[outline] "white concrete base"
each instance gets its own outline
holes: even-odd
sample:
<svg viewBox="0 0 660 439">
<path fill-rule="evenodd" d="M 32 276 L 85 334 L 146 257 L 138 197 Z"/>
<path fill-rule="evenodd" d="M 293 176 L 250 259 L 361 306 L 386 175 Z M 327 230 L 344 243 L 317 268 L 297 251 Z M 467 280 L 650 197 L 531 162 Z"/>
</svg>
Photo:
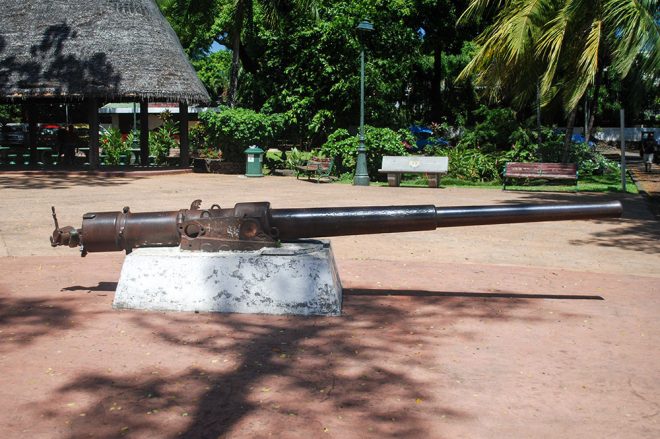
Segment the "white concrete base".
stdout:
<svg viewBox="0 0 660 439">
<path fill-rule="evenodd" d="M 278 248 L 266 248 L 255 251 L 190 252 L 174 248 L 147 248 L 137 249 L 127 256 L 123 265 L 113 304 L 115 308 L 127 308 L 149 310 L 252 313 L 261 314 L 326 315 L 330 316 L 341 315 L 342 289 L 329 241 L 309 241 L 286 243 Z"/>
</svg>

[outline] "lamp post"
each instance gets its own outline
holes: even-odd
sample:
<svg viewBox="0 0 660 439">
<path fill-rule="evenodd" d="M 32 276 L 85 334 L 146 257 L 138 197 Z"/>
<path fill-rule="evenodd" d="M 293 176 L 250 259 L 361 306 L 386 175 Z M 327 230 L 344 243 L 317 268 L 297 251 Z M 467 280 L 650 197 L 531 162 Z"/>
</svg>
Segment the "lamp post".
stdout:
<svg viewBox="0 0 660 439">
<path fill-rule="evenodd" d="M 364 36 L 368 33 L 374 30 L 373 26 L 368 20 L 364 20 L 357 25 L 357 29 L 360 34 L 360 58 L 361 62 L 360 79 L 360 125 L 358 153 L 355 174 L 353 184 L 356 185 L 369 186 L 369 177 L 367 169 L 366 152 L 364 130 L 364 103 L 365 99 L 364 94 L 365 70 Z"/>
</svg>

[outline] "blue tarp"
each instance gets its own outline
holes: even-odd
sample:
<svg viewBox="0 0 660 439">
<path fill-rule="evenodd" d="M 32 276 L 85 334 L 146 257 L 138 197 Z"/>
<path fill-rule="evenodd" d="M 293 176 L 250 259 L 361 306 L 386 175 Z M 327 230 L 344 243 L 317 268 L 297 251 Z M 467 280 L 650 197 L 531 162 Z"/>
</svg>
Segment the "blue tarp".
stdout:
<svg viewBox="0 0 660 439">
<path fill-rule="evenodd" d="M 419 152 L 423 151 L 425 147 L 430 146 L 445 146 L 449 144 L 445 139 L 441 138 L 432 137 L 433 132 L 430 128 L 422 126 L 416 125 L 410 125 L 409 130 L 416 140 L 415 146 L 412 151 Z"/>
</svg>

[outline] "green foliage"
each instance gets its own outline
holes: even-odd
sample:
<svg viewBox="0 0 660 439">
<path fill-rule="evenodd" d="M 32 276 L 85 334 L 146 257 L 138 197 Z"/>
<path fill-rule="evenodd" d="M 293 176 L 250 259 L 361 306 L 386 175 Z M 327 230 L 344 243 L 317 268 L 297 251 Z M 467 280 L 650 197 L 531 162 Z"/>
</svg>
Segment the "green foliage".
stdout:
<svg viewBox="0 0 660 439">
<path fill-rule="evenodd" d="M 222 152 L 218 149 L 216 149 L 211 147 L 207 147 L 205 148 L 199 149 L 195 155 L 195 157 L 199 158 L 212 159 L 221 159 L 222 157 Z"/>
<path fill-rule="evenodd" d="M 19 122 L 21 114 L 21 109 L 19 105 L 1 104 L 0 107 L 0 124 Z"/>
<path fill-rule="evenodd" d="M 510 150 L 504 152 L 503 157 L 506 162 L 532 162 L 538 160 L 538 138 L 534 139 L 533 137 L 534 133 L 530 130 L 527 130 L 519 127 L 510 137 L 512 141 L 513 145 Z"/>
<path fill-rule="evenodd" d="M 499 0 L 472 0 L 464 16 L 473 17 L 491 13 L 491 8 L 497 8 L 494 23 L 486 27 L 477 40 L 480 45 L 479 51 L 461 74 L 463 79 L 473 74 L 481 88 L 495 98 L 506 95 L 519 105 L 532 101 L 536 97 L 537 85 L 544 105 L 558 97 L 567 113 L 574 109 L 605 66 L 618 77 L 626 77 L 641 51 L 646 61 L 638 67 L 645 72 L 656 72 L 660 65 L 660 29 L 657 18 L 657 1 L 604 0 L 596 2 L 583 0 L 523 0 L 503 2 Z"/>
<path fill-rule="evenodd" d="M 541 136 L 543 141 L 538 144 L 538 131 L 519 127 L 509 135 L 508 143 L 513 145 L 507 151 L 488 151 L 483 148 L 473 147 L 464 138 L 459 141 L 456 147 L 427 147 L 425 151 L 427 155 L 445 156 L 449 157 L 449 164 L 448 177 L 461 181 L 474 182 L 496 182 L 500 181 L 506 162 L 561 162 L 563 151 L 563 132 L 546 128 L 542 129 Z M 569 162 L 577 164 L 581 176 L 599 175 L 617 171 L 618 164 L 606 158 L 587 144 L 569 144 Z"/>
<path fill-rule="evenodd" d="M 581 143 L 577 144 L 573 143 L 569 151 L 569 162 L 576 163 L 578 164 L 578 169 L 581 176 L 592 175 L 601 175 L 607 173 L 618 172 L 619 166 L 617 163 L 604 157 L 603 155 L 596 151 L 586 143 Z"/>
<path fill-rule="evenodd" d="M 575 99 L 575 93 L 594 81 L 593 69 L 610 66 L 597 95 L 601 114 L 612 119 L 622 102 L 629 116 L 644 118 L 650 124 L 657 112 L 657 23 L 649 29 L 653 16 L 644 12 L 657 5 L 657 1 L 606 0 L 601 2 L 576 1 L 414 0 L 287 0 L 156 0 L 177 33 L 212 98 L 226 102 L 230 81 L 237 89 L 236 104 L 265 114 L 282 113 L 285 127 L 281 134 L 289 143 L 312 149 L 323 144 L 331 132 L 357 124 L 359 109 L 360 35 L 355 29 L 361 17 L 368 17 L 376 29 L 364 38 L 366 66 L 366 120 L 373 125 L 397 129 L 414 123 L 446 122 L 456 126 L 478 125 L 465 136 L 464 143 L 490 151 L 510 148 L 509 137 L 516 127 L 506 126 L 512 111 L 503 109 L 499 114 L 474 114 L 482 101 L 475 90 L 483 91 L 502 103 L 514 105 L 520 120 L 533 114 L 539 77 L 543 80 L 543 123 L 558 123 L 564 119 L 562 104 Z M 455 23 L 468 4 L 474 5 L 470 14 L 479 18 L 478 22 Z M 480 32 L 498 37 L 473 41 L 473 37 Z M 211 44 L 224 44 L 224 49 L 210 54 Z M 457 82 L 457 77 L 465 68 L 467 81 Z M 656 62 L 655 74 L 648 68 L 649 60 Z M 616 77 L 625 70 L 631 73 L 623 80 Z M 628 69 L 632 54 L 638 54 L 632 68 Z M 594 57 L 596 45 L 603 56 Z M 631 25 L 638 19 L 639 29 Z M 600 29 L 602 38 L 594 38 Z"/>
<path fill-rule="evenodd" d="M 149 133 L 149 152 L 150 156 L 153 156 L 157 165 L 165 164 L 171 148 L 176 148 L 179 146 L 175 138 L 178 133 L 177 125 L 168 111 L 160 114 L 160 117 L 163 123 L 159 128 Z"/>
<path fill-rule="evenodd" d="M 500 154 L 496 153 L 487 153 L 478 148 L 472 148 L 463 143 L 459 143 L 456 147 L 426 147 L 426 153 L 431 155 L 448 157 L 449 164 L 448 177 L 454 178 L 467 181 L 480 182 L 499 181 L 501 177 L 500 172 L 501 163 Z"/>
<path fill-rule="evenodd" d="M 381 165 L 383 156 L 399 156 L 408 154 L 403 142 L 414 143 L 414 139 L 408 130 L 395 131 L 388 128 L 377 128 L 366 125 L 365 130 L 365 145 L 367 152 L 367 168 L 370 179 L 375 180 L 382 176 L 377 172 Z M 338 129 L 328 137 L 327 141 L 321 148 L 321 152 L 327 157 L 335 157 L 335 174 L 341 174 L 355 170 L 359 140 L 359 135 L 351 136 L 346 129 Z"/>
<path fill-rule="evenodd" d="M 216 16 L 220 11 L 222 0 L 155 0 L 159 7 L 175 31 L 185 50 L 188 55 L 194 58 L 205 53 L 216 37 L 218 31 L 215 27 Z"/>
<path fill-rule="evenodd" d="M 285 161 L 285 169 L 295 170 L 297 166 L 302 165 L 308 160 L 312 157 L 312 152 L 301 151 L 294 147 L 290 150 L 286 152 Z"/>
<path fill-rule="evenodd" d="M 478 121 L 474 127 L 465 130 L 460 140 L 460 145 L 465 147 L 480 148 L 488 152 L 507 149 L 510 147 L 510 138 L 512 134 L 519 126 L 515 118 L 515 112 L 511 109 L 507 107 L 501 108 L 490 108 L 482 106 L 473 112 L 474 116 Z"/>
<path fill-rule="evenodd" d="M 272 175 L 273 170 L 284 169 L 286 163 L 285 162 L 282 151 L 276 150 L 268 150 L 264 155 L 264 166 L 269 170 Z"/>
<path fill-rule="evenodd" d="M 563 132 L 546 128 L 542 129 L 542 144 L 538 144 L 537 132 L 529 129 L 520 128 L 512 134 L 511 140 L 514 146 L 502 155 L 502 162 L 514 161 L 521 162 L 561 162 L 563 151 Z M 581 176 L 595 175 L 618 171 L 618 164 L 606 158 L 600 153 L 586 143 L 569 143 L 568 162 L 577 164 Z"/>
<path fill-rule="evenodd" d="M 105 157 L 104 164 L 109 165 L 118 165 L 123 162 L 123 160 L 129 152 L 132 144 L 132 137 L 129 144 L 128 140 L 126 141 L 122 141 L 122 133 L 116 128 L 110 128 L 101 135 L 100 142 Z"/>
<path fill-rule="evenodd" d="M 266 149 L 273 146 L 275 141 L 284 130 L 284 117 L 280 114 L 266 114 L 243 108 L 225 108 L 218 112 L 210 111 L 204 112 L 199 115 L 200 120 L 205 126 L 210 144 L 218 147 L 222 151 L 222 155 L 227 161 L 240 162 L 245 161 L 244 150 L 253 145 Z"/>
<path fill-rule="evenodd" d="M 229 73 L 231 61 L 231 53 L 225 50 L 221 50 L 192 61 L 193 66 L 197 72 L 197 74 L 211 96 L 212 99 L 216 100 L 227 92 L 229 84 Z"/>
<path fill-rule="evenodd" d="M 210 143 L 209 136 L 206 127 L 205 123 L 196 123 L 189 131 L 189 142 L 192 155 L 198 155 L 199 152 L 203 150 L 205 151 L 211 149 L 215 150 L 219 149 Z"/>
</svg>

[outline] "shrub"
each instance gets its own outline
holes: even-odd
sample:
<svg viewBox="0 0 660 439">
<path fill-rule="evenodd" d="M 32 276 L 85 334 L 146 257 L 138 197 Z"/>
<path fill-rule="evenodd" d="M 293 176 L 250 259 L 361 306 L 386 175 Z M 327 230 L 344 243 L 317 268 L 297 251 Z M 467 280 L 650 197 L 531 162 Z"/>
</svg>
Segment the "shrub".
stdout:
<svg viewBox="0 0 660 439">
<path fill-rule="evenodd" d="M 301 151 L 294 147 L 290 150 L 286 152 L 284 165 L 286 169 L 295 170 L 297 166 L 302 165 L 313 156 L 311 152 Z"/>
<path fill-rule="evenodd" d="M 214 159 L 218 159 L 222 158 L 222 153 L 219 149 L 211 147 L 208 147 L 204 148 L 196 149 L 195 156 L 197 158 Z"/>
<path fill-rule="evenodd" d="M 265 167 L 269 170 L 271 174 L 275 170 L 280 169 L 284 169 L 285 165 L 285 162 L 283 158 L 283 153 L 278 150 L 267 150 L 264 155 L 264 163 Z"/>
<path fill-rule="evenodd" d="M 510 136 L 515 145 L 502 156 L 502 161 L 535 162 L 561 162 L 563 153 L 563 142 L 564 134 L 556 130 L 546 129 L 542 131 L 542 143 L 538 145 L 536 131 L 520 128 Z M 570 143 L 569 148 L 568 162 L 577 164 L 580 174 L 584 176 L 593 175 L 598 175 L 609 172 L 617 171 L 618 167 L 617 163 L 606 158 L 586 143 Z"/>
<path fill-rule="evenodd" d="M 377 128 L 365 125 L 365 145 L 367 152 L 367 168 L 370 179 L 374 180 L 380 177 L 378 170 L 382 162 L 382 156 L 399 156 L 408 154 L 403 142 L 414 143 L 414 138 L 408 130 L 394 131 L 388 128 Z M 335 157 L 335 171 L 337 175 L 355 170 L 359 140 L 359 136 L 351 136 L 346 129 L 338 129 L 328 137 L 327 141 L 321 148 L 321 153 L 327 157 Z"/>
<path fill-rule="evenodd" d="M 280 114 L 264 114 L 243 108 L 226 108 L 219 112 L 207 111 L 199 115 L 200 120 L 204 125 L 208 136 L 207 141 L 214 145 L 218 145 L 222 152 L 222 156 L 229 161 L 244 162 L 246 158 L 243 151 L 254 144 L 264 149 L 274 146 L 274 142 L 284 130 L 284 117 Z"/>
<path fill-rule="evenodd" d="M 515 118 L 515 112 L 509 108 L 500 108 L 490 109 L 484 106 L 482 106 L 473 112 L 476 118 L 481 119 L 473 128 L 466 129 L 459 142 L 462 146 L 474 148 L 480 148 L 487 152 L 498 150 L 507 149 L 510 145 L 510 135 L 518 128 L 518 124 Z"/>
<path fill-rule="evenodd" d="M 104 155 L 104 164 L 111 165 L 117 165 L 121 163 L 122 156 L 124 156 L 130 151 L 132 140 L 131 138 L 131 143 L 122 141 L 122 136 L 120 131 L 116 128 L 111 128 L 104 132 L 101 137 L 100 142 L 102 146 Z"/>
<path fill-rule="evenodd" d="M 575 144 L 572 144 L 569 152 L 569 161 L 572 162 L 577 163 L 579 172 L 581 176 L 594 175 L 601 175 L 605 173 L 618 171 L 618 163 L 615 162 L 606 158 L 600 153 L 596 151 L 586 143 L 579 143 Z"/>
<path fill-rule="evenodd" d="M 163 112 L 160 117 L 163 122 L 162 126 L 156 130 L 149 133 L 149 154 L 155 158 L 155 164 L 160 165 L 166 163 L 170 148 L 177 148 L 178 144 L 174 138 L 175 135 L 178 134 L 178 129 L 169 112 Z"/>
<path fill-rule="evenodd" d="M 202 151 L 206 151 L 209 149 L 217 149 L 217 146 L 211 144 L 209 138 L 205 123 L 198 123 L 192 127 L 189 132 L 189 142 L 192 155 L 198 155 Z"/>
<path fill-rule="evenodd" d="M 488 181 L 500 181 L 500 175 L 499 169 L 500 165 L 499 154 L 495 153 L 484 153 L 481 149 L 475 148 L 470 148 L 464 145 L 460 144 L 455 147 L 431 148 L 426 148 L 429 155 L 447 156 L 449 163 L 448 176 L 462 180 L 483 182 Z"/>
</svg>

